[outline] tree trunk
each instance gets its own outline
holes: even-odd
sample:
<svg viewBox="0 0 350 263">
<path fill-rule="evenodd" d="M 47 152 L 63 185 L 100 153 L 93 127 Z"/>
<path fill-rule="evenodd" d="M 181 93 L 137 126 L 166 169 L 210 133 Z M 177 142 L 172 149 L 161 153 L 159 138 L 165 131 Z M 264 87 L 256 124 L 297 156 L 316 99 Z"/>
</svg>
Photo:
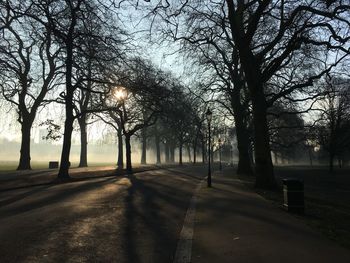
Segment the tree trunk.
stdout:
<svg viewBox="0 0 350 263">
<path fill-rule="evenodd" d="M 71 139 L 72 135 L 74 118 L 73 113 L 73 96 L 74 90 L 72 84 L 72 79 L 73 57 L 73 38 L 68 38 L 66 45 L 66 62 L 65 60 L 66 70 L 65 76 L 66 82 L 65 109 L 66 116 L 64 129 L 63 144 L 61 156 L 61 161 L 58 176 L 59 179 L 69 179 L 69 171 L 70 161 L 69 163 L 71 144 Z"/>
<path fill-rule="evenodd" d="M 131 136 L 129 135 L 125 135 L 125 139 L 126 155 L 126 169 L 128 172 L 132 172 L 132 168 L 131 155 L 131 147 L 130 140 Z"/>
<path fill-rule="evenodd" d="M 187 145 L 188 158 L 188 162 L 191 163 L 192 163 L 191 153 L 191 149 L 189 145 Z"/>
<path fill-rule="evenodd" d="M 334 157 L 335 157 L 333 153 L 330 153 L 329 156 L 329 172 L 332 173 L 333 173 L 334 169 Z"/>
<path fill-rule="evenodd" d="M 342 158 L 338 156 L 338 167 L 341 168 L 342 168 L 343 164 L 343 159 Z"/>
<path fill-rule="evenodd" d="M 87 89 L 86 91 L 82 91 L 82 97 L 80 101 L 81 109 L 80 109 L 82 114 L 78 120 L 79 125 L 80 127 L 81 141 L 81 145 L 80 158 L 79 167 L 86 167 L 88 166 L 87 157 L 87 144 L 88 146 L 87 137 L 87 124 L 86 120 L 87 118 L 87 114 L 82 112 L 86 111 L 88 108 L 89 103 L 91 94 L 90 90 L 92 90 L 92 80 L 91 82 L 92 74 L 92 59 L 90 56 L 87 64 L 88 66 L 88 74 Z"/>
<path fill-rule="evenodd" d="M 266 98 L 264 92 L 264 82 L 262 76 L 260 65 L 250 48 L 251 44 L 248 39 L 244 37 L 244 33 L 242 33 L 243 22 L 240 16 L 242 11 L 236 13 L 234 1 L 226 0 L 226 3 L 228 11 L 228 18 L 233 39 L 236 44 L 234 48 L 237 48 L 239 52 L 241 66 L 244 72 L 245 78 L 250 94 L 252 103 L 253 113 L 254 137 L 255 170 L 256 174 L 256 187 L 269 189 L 276 188 L 277 185 L 275 180 L 270 148 L 269 141 L 269 137 L 267 121 L 267 107 Z"/>
<path fill-rule="evenodd" d="M 193 163 L 196 164 L 197 150 L 197 143 L 194 143 L 193 148 Z"/>
<path fill-rule="evenodd" d="M 117 168 L 119 169 L 123 169 L 124 165 L 123 158 L 123 137 L 121 128 L 119 128 L 117 132 L 118 142 L 118 151 Z"/>
<path fill-rule="evenodd" d="M 183 144 L 181 141 L 179 144 L 179 165 L 182 165 L 183 163 L 182 158 Z"/>
<path fill-rule="evenodd" d="M 175 163 L 175 145 L 174 147 L 173 142 L 170 146 L 170 161 L 171 163 Z"/>
<path fill-rule="evenodd" d="M 79 167 L 86 167 L 88 166 L 87 161 L 87 143 L 88 145 L 87 138 L 87 133 L 86 128 L 87 130 L 86 119 L 86 115 L 84 114 L 78 120 L 79 125 L 80 129 L 81 148 L 80 153 L 80 158 Z"/>
<path fill-rule="evenodd" d="M 256 170 L 256 182 L 255 186 L 259 188 L 273 189 L 277 186 L 275 180 L 272 161 L 270 148 L 269 141 L 269 135 L 267 121 L 267 107 L 264 95 L 262 89 L 258 89 L 252 96 L 253 112 L 254 136 L 254 142 Z"/>
<path fill-rule="evenodd" d="M 59 180 L 60 179 L 66 179 L 70 178 L 69 173 L 69 169 L 70 163 L 69 158 L 70 160 L 71 139 L 72 135 L 74 118 L 73 119 L 72 111 L 70 111 L 66 109 L 66 116 L 64 133 L 63 140 L 63 145 L 62 149 L 60 167 L 58 175 Z M 66 107 L 67 109 L 67 104 Z"/>
<path fill-rule="evenodd" d="M 211 147 L 210 150 L 210 156 L 211 162 L 213 165 L 214 167 L 214 143 L 212 142 L 210 142 Z"/>
<path fill-rule="evenodd" d="M 278 159 L 277 152 L 273 152 L 274 158 L 274 163 L 275 165 L 278 164 Z"/>
<path fill-rule="evenodd" d="M 30 120 L 24 120 L 23 118 L 23 122 L 21 125 L 21 140 L 20 157 L 19 164 L 17 168 L 17 170 L 30 170 L 31 168 L 30 146 L 31 138 L 31 133 L 32 121 Z"/>
<path fill-rule="evenodd" d="M 251 164 L 251 159 L 249 153 L 249 138 L 247 133 L 247 129 L 239 124 L 238 125 L 239 121 L 237 122 L 236 123 L 236 127 L 237 145 L 239 156 L 238 166 L 237 170 L 237 174 L 253 175 L 253 170 Z"/>
<path fill-rule="evenodd" d="M 241 101 L 241 97 L 240 93 L 244 88 L 245 82 L 242 81 L 242 77 L 238 70 L 237 70 L 232 73 L 231 79 L 232 78 L 234 82 L 234 87 L 231 93 L 230 91 L 231 101 L 231 106 L 233 110 L 234 119 L 236 128 L 237 146 L 239 157 L 237 170 L 237 174 L 253 175 L 253 171 L 250 157 L 249 152 L 250 143 L 249 136 L 249 132 L 247 128 L 247 120 L 248 110 L 244 108 L 244 107 Z"/>
<path fill-rule="evenodd" d="M 169 144 L 167 141 L 165 144 L 165 162 L 168 163 L 170 162 L 170 151 Z"/>
<path fill-rule="evenodd" d="M 202 162 L 203 164 L 206 163 L 206 158 L 207 160 L 206 153 L 206 146 L 205 141 L 203 136 L 201 141 L 202 147 Z"/>
<path fill-rule="evenodd" d="M 141 160 L 141 164 L 146 164 L 147 162 L 146 158 L 147 154 L 147 139 L 146 128 L 142 128 L 141 132 L 142 142 L 142 147 Z"/>
<path fill-rule="evenodd" d="M 158 134 L 157 133 L 155 137 L 156 151 L 156 164 L 161 164 L 161 159 L 160 144 L 160 138 Z"/>
<path fill-rule="evenodd" d="M 309 156 L 310 166 L 313 166 L 313 161 L 312 150 L 310 146 L 309 145 L 308 150 Z"/>
</svg>

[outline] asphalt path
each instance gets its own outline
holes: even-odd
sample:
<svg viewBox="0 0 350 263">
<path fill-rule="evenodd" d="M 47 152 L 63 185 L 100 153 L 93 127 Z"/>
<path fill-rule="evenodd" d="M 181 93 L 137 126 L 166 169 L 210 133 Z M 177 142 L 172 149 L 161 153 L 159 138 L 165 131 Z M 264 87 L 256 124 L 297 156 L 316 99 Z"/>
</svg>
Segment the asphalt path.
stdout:
<svg viewBox="0 0 350 263">
<path fill-rule="evenodd" d="M 174 258 L 177 242 L 190 201 L 194 191 L 206 174 L 206 167 L 196 166 L 186 166 L 179 168 L 172 168 L 141 172 L 133 175 L 98 178 L 62 184 L 38 186 L 8 191 L 0 192 L 0 262 L 163 262 L 172 262 Z"/>
</svg>

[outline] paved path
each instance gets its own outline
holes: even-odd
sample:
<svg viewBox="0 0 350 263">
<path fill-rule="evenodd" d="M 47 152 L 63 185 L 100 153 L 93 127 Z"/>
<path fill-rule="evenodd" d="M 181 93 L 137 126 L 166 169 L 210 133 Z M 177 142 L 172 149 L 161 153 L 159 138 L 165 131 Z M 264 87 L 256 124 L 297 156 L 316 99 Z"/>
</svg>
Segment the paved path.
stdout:
<svg viewBox="0 0 350 263">
<path fill-rule="evenodd" d="M 227 262 L 234 263 L 281 263 L 293 263 L 297 262 L 318 263 L 350 263 L 350 250 L 341 247 L 312 230 L 297 218 L 274 206 L 258 195 L 248 190 L 239 180 L 227 175 L 217 174 L 213 179 L 213 188 L 209 189 L 205 187 L 198 194 L 196 222 L 194 230 L 194 235 L 192 255 L 192 262 L 196 263 L 217 262 L 223 263 Z"/>
<path fill-rule="evenodd" d="M 123 176 L 98 178 L 62 184 L 31 187 L 0 192 L 0 262 L 36 262 L 115 262 L 122 263 L 130 262 L 135 263 L 140 262 L 161 263 L 173 261 L 178 237 L 182 227 L 184 218 L 194 190 L 202 178 L 205 167 L 184 167 L 180 169 L 165 169 L 142 172 L 129 176 Z"/>
<path fill-rule="evenodd" d="M 33 169 L 35 170 L 11 171 L 1 171 L 0 176 L 0 191 L 12 190 L 16 189 L 42 185 L 47 185 L 55 183 L 56 178 L 57 180 L 58 169 Z M 124 169 L 120 170 L 113 166 L 99 166 L 95 167 L 85 167 L 81 168 L 77 167 L 73 167 L 68 170 L 72 180 L 79 180 L 112 176 L 118 176 L 127 174 L 127 171 Z M 158 169 L 160 168 L 160 166 L 154 165 L 136 165 L 133 169 L 134 173 Z M 163 168 L 169 167 L 173 167 L 175 165 L 168 165 Z"/>
<path fill-rule="evenodd" d="M 213 188 L 207 188 L 205 182 L 198 188 L 206 173 L 206 167 L 186 166 L 140 172 L 129 176 L 113 176 L 88 179 L 64 184 L 52 184 L 4 191 L 0 191 L 0 262 L 102 262 L 135 263 L 142 262 L 157 263 L 188 262 L 249 263 L 310 262 L 321 263 L 325 262 L 350 263 L 350 251 L 341 247 L 312 230 L 297 218 L 274 206 L 244 186 L 229 172 L 225 175 L 216 173 L 213 178 Z M 185 261 L 175 259 L 176 249 L 181 247 L 181 239 L 185 240 L 185 252 L 179 256 Z"/>
</svg>

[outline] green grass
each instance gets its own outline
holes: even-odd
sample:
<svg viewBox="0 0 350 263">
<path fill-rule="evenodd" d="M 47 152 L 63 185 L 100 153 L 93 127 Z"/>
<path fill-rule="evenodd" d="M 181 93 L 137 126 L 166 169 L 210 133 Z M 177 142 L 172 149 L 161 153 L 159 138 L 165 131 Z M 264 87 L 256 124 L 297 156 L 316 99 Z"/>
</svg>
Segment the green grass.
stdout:
<svg viewBox="0 0 350 263">
<path fill-rule="evenodd" d="M 336 202 L 328 203 L 324 201 L 326 200 L 310 198 L 307 195 L 305 199 L 306 207 L 306 215 L 304 218 L 307 223 L 312 227 L 316 229 L 329 238 L 335 241 L 345 247 L 350 248 L 350 207 L 346 207 L 341 203 L 334 203 Z"/>
<path fill-rule="evenodd" d="M 18 161 L 0 161 L 0 172 L 11 171 L 15 171 L 18 165 Z M 38 162 L 39 161 L 34 161 L 30 163 L 33 170 L 44 169 L 48 169 L 48 161 Z M 106 162 L 100 162 L 102 163 L 96 162 L 91 162 L 90 164 L 89 162 L 89 167 L 108 166 L 114 166 L 115 164 L 116 163 Z M 77 162 L 72 162 L 72 167 L 77 167 L 79 163 Z"/>
<path fill-rule="evenodd" d="M 18 166 L 18 162 L 12 161 L 0 161 L 0 171 L 11 171 L 16 170 L 17 166 Z"/>
</svg>

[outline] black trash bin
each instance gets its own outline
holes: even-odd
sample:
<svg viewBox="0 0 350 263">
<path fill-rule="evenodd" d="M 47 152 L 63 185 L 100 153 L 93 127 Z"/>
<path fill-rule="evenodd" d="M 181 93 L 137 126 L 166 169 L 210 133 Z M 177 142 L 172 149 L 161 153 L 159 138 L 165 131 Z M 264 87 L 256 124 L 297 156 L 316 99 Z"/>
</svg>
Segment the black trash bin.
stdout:
<svg viewBox="0 0 350 263">
<path fill-rule="evenodd" d="M 50 161 L 49 164 L 49 169 L 55 169 L 59 167 L 59 162 L 57 161 Z"/>
<path fill-rule="evenodd" d="M 295 179 L 291 178 L 288 179 L 286 179 L 282 180 L 283 184 L 284 202 L 283 207 L 289 211 L 289 212 L 303 214 L 304 212 L 304 184 L 302 180 Z"/>
</svg>

